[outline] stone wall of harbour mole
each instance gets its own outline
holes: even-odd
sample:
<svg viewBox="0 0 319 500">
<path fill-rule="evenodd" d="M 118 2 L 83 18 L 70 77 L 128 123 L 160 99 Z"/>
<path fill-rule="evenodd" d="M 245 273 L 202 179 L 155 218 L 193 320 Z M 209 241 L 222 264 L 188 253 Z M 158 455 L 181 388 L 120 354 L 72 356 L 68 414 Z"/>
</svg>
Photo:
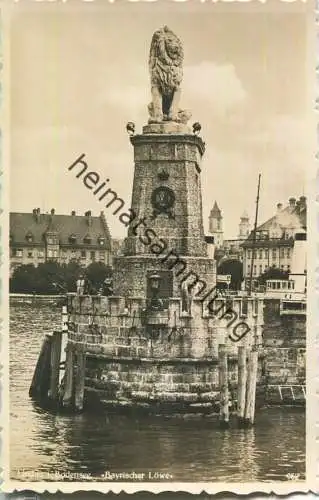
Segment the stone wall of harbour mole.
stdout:
<svg viewBox="0 0 319 500">
<path fill-rule="evenodd" d="M 280 301 L 275 299 L 265 300 L 264 311 L 263 342 L 264 359 L 262 364 L 263 382 L 266 390 L 264 396 L 265 400 L 270 403 L 296 403 L 305 401 L 306 371 L 306 314 L 298 314 L 280 315 Z"/>
<path fill-rule="evenodd" d="M 251 324 L 251 331 L 238 344 L 230 340 L 229 335 L 233 325 L 229 327 L 230 317 L 219 318 L 214 317 L 200 300 L 193 300 L 190 316 L 181 313 L 181 299 L 169 299 L 168 308 L 159 312 L 149 314 L 146 323 L 143 315 L 146 305 L 145 299 L 137 298 L 86 296 L 71 296 L 69 300 L 70 325 L 69 340 L 69 349 L 84 349 L 86 356 L 85 383 L 85 399 L 88 405 L 101 402 L 107 407 L 129 407 L 152 408 L 159 411 L 168 407 L 189 412 L 206 412 L 213 411 L 219 398 L 218 351 L 219 344 L 225 344 L 229 355 L 228 372 L 230 392 L 235 391 L 237 383 L 237 354 L 239 345 L 245 345 L 248 352 L 261 333 L 262 299 L 249 299 L 245 316 L 241 314 L 242 300 L 234 297 L 232 306 L 234 311 L 238 311 L 238 318 Z M 216 299 L 216 311 L 225 299 Z M 262 368 L 260 362 L 260 378 Z"/>
<path fill-rule="evenodd" d="M 249 351 L 257 336 L 263 343 L 259 358 L 257 402 L 280 402 L 277 385 L 300 386 L 305 384 L 306 367 L 305 362 L 306 317 L 280 316 L 278 301 L 266 301 L 264 308 L 262 301 L 254 299 L 248 301 L 247 315 L 242 315 L 242 299 L 235 297 L 232 302 L 233 309 L 238 312 L 239 318 L 248 322 L 252 328 L 251 333 L 238 343 L 230 340 L 229 319 L 214 317 L 205 308 L 201 301 L 193 301 L 191 315 L 182 315 L 180 299 L 170 299 L 168 308 L 148 316 L 147 325 L 143 316 L 146 306 L 146 300 L 142 298 L 69 296 L 70 326 L 69 349 L 84 349 L 86 353 L 85 388 L 85 399 L 91 403 L 103 401 L 104 405 L 111 407 L 134 407 L 159 409 L 169 407 L 188 412 L 206 412 L 213 411 L 219 398 L 218 344 L 226 344 L 228 353 L 228 374 L 231 399 L 236 399 L 237 381 L 237 354 L 239 345 L 245 345 Z M 216 311 L 225 299 L 216 299 Z"/>
</svg>

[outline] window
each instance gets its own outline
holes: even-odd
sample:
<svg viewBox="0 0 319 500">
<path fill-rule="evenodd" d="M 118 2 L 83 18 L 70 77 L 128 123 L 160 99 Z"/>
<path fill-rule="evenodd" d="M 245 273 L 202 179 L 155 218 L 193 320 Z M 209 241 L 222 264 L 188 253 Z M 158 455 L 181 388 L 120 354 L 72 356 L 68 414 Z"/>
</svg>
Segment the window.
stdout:
<svg viewBox="0 0 319 500">
<path fill-rule="evenodd" d="M 281 248 L 280 253 L 280 257 L 283 258 L 285 257 L 285 249 L 283 248 Z"/>
<path fill-rule="evenodd" d="M 250 263 L 249 265 L 248 263 L 247 269 L 248 273 L 250 273 L 251 267 Z"/>
<path fill-rule="evenodd" d="M 52 258 L 53 257 L 53 253 L 52 250 L 48 250 L 48 258 Z"/>
<path fill-rule="evenodd" d="M 254 275 L 256 275 L 257 270 L 257 266 L 255 264 L 253 270 Z"/>
<path fill-rule="evenodd" d="M 242 315 L 246 315 L 247 317 L 248 311 L 248 300 L 244 298 L 243 297 L 241 304 L 241 313 Z"/>
<path fill-rule="evenodd" d="M 104 246 L 105 242 L 105 238 L 101 236 L 98 238 L 98 242 L 100 246 Z"/>
<path fill-rule="evenodd" d="M 44 258 L 44 251 L 42 250 L 38 250 L 38 254 L 37 252 L 38 258 Z"/>
<path fill-rule="evenodd" d="M 95 251 L 91 251 L 90 253 L 90 257 L 93 262 L 95 259 Z"/>
<path fill-rule="evenodd" d="M 268 259 L 268 249 L 265 249 L 265 259 Z"/>
<path fill-rule="evenodd" d="M 72 233 L 69 237 L 69 242 L 73 244 L 76 243 L 76 236 L 73 234 Z"/>
<path fill-rule="evenodd" d="M 99 252 L 99 259 L 100 261 L 104 261 L 105 259 L 105 252 Z"/>
<path fill-rule="evenodd" d="M 16 257 L 17 255 L 17 250 L 15 249 L 11 249 L 11 257 Z"/>
<path fill-rule="evenodd" d="M 263 257 L 263 253 L 262 249 L 260 250 L 259 251 L 259 259 L 262 259 Z"/>
<path fill-rule="evenodd" d="M 258 299 L 255 299 L 254 302 L 254 314 L 257 315 L 258 313 Z"/>
<path fill-rule="evenodd" d="M 22 257 L 23 255 L 23 250 L 21 249 L 17 249 L 16 252 L 16 256 L 18 257 Z"/>
<path fill-rule="evenodd" d="M 247 256 L 250 260 L 251 258 L 251 250 L 248 250 L 247 252 Z"/>
<path fill-rule="evenodd" d="M 290 258 L 290 248 L 287 248 L 287 258 Z"/>
<path fill-rule="evenodd" d="M 91 237 L 90 235 L 86 235 L 84 238 L 84 240 L 83 240 L 85 244 L 90 244 L 91 242 Z"/>
<path fill-rule="evenodd" d="M 32 250 L 28 250 L 27 255 L 28 258 L 32 258 L 33 256 L 33 251 Z"/>
<path fill-rule="evenodd" d="M 86 251 L 85 250 L 81 250 L 81 258 L 86 258 Z"/>
<path fill-rule="evenodd" d="M 272 251 L 272 258 L 275 259 L 276 259 L 277 253 L 275 247 Z"/>
<path fill-rule="evenodd" d="M 56 258 L 58 257 L 58 250 L 54 250 L 53 253 L 53 257 Z"/>
</svg>

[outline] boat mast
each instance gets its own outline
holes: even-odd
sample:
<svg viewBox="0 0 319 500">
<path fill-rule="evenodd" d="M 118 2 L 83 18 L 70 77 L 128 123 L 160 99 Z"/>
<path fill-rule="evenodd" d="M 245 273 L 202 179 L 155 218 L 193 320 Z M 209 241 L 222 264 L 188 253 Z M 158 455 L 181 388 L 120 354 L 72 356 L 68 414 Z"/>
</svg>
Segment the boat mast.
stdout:
<svg viewBox="0 0 319 500">
<path fill-rule="evenodd" d="M 258 217 L 259 201 L 260 186 L 261 174 L 259 174 L 258 181 L 257 195 L 256 202 L 256 208 L 254 225 L 253 236 L 253 241 L 252 256 L 251 265 L 250 276 L 249 291 L 248 295 L 250 296 L 252 292 L 253 269 L 255 257 L 255 253 L 256 249 L 255 250 L 256 238 L 256 234 Z"/>
</svg>

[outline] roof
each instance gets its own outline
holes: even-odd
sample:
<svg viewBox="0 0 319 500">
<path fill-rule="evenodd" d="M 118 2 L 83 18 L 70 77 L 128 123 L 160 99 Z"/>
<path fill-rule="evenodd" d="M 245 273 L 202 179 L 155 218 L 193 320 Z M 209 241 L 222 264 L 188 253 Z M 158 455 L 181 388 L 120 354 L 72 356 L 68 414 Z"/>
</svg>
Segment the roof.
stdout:
<svg viewBox="0 0 319 500">
<path fill-rule="evenodd" d="M 216 201 L 215 200 L 214 205 L 210 213 L 210 216 L 215 217 L 221 217 L 221 211 L 218 206 Z"/>
<path fill-rule="evenodd" d="M 276 223 L 283 231 L 286 229 L 299 229 L 306 230 L 307 224 L 307 207 L 305 203 L 298 202 L 294 205 L 289 205 L 279 211 L 275 215 L 259 226 L 257 228 L 256 232 L 266 232 Z M 248 237 L 248 239 L 253 239 L 253 230 Z"/>
<path fill-rule="evenodd" d="M 59 241 L 61 245 L 71 245 L 69 238 L 72 234 L 76 237 L 76 242 L 71 246 L 90 246 L 82 240 L 87 236 L 91 237 L 91 246 L 98 246 L 98 237 L 104 237 L 106 241 L 104 248 L 111 250 L 111 236 L 103 212 L 100 216 L 70 215 L 47 214 L 35 213 L 26 213 L 10 212 L 10 235 L 13 244 L 17 244 L 24 245 L 28 244 L 26 236 L 29 232 L 33 236 L 32 245 L 44 245 L 44 235 L 49 232 L 54 232 L 58 234 Z"/>
</svg>

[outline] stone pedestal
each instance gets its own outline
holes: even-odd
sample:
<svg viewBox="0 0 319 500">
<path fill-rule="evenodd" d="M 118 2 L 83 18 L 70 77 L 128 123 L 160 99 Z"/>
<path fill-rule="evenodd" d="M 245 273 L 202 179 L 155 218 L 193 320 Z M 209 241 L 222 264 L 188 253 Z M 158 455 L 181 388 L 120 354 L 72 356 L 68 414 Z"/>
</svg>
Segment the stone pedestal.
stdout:
<svg viewBox="0 0 319 500">
<path fill-rule="evenodd" d="M 207 246 L 204 234 L 202 212 L 201 179 L 201 161 L 205 146 L 200 137 L 190 134 L 188 126 L 182 123 L 164 122 L 160 124 L 149 124 L 143 128 L 144 134 L 132 136 L 131 141 L 134 147 L 134 158 L 135 166 L 131 208 L 135 218 L 128 231 L 124 246 L 124 255 L 114 259 L 114 291 L 115 295 L 134 296 L 147 296 L 147 281 L 149 272 L 172 271 L 172 284 L 165 294 L 170 297 L 181 297 L 181 283 L 188 274 L 191 281 L 201 280 L 211 287 L 215 285 L 216 279 L 215 261 L 208 257 Z M 164 279 L 171 279 L 166 274 Z"/>
<path fill-rule="evenodd" d="M 149 124 L 143 127 L 143 134 L 181 134 L 186 135 L 191 133 L 190 127 L 184 123 L 180 123 L 169 121 L 166 122 Z"/>
</svg>

